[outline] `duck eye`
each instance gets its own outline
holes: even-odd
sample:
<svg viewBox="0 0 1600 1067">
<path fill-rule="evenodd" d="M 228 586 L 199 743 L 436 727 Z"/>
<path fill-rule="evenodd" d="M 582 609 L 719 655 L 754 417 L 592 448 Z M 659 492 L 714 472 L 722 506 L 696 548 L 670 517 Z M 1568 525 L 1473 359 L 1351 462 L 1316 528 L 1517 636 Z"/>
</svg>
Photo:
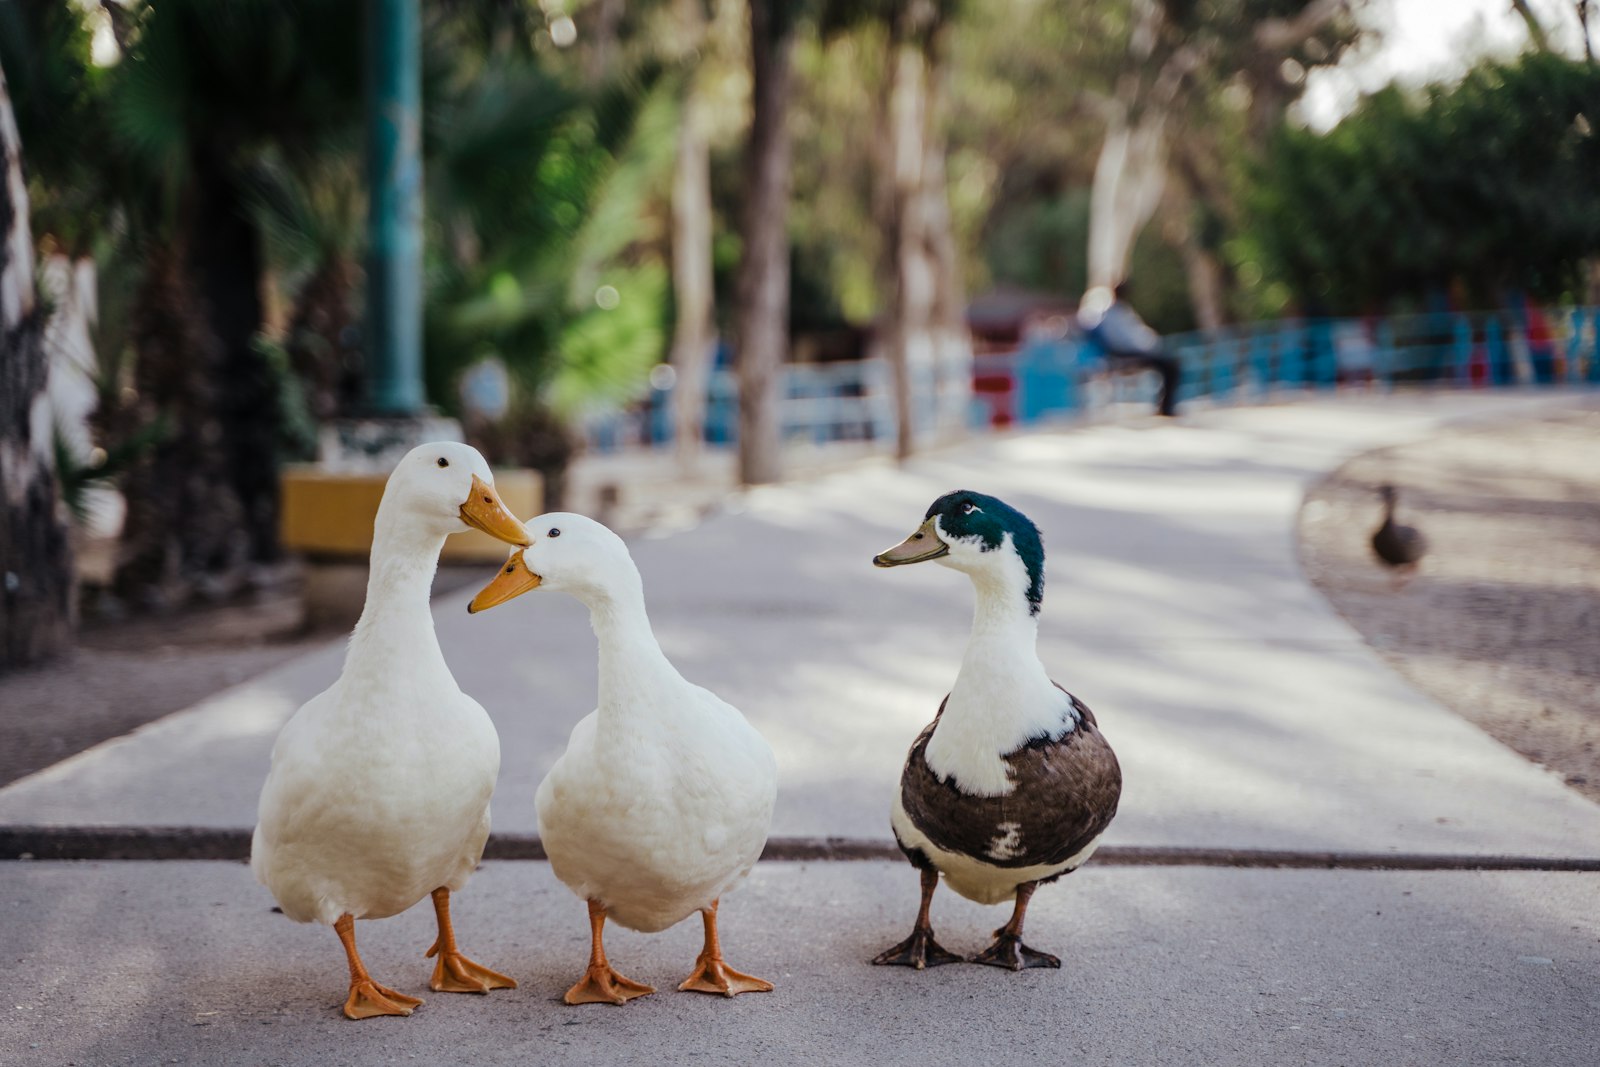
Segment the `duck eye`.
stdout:
<svg viewBox="0 0 1600 1067">
<path fill-rule="evenodd" d="M 964 502 L 961 509 L 963 514 L 971 514 L 975 509 L 975 505 L 970 502 Z"/>
<path fill-rule="evenodd" d="M 560 536 L 561 532 L 559 528 L 551 528 L 546 535 L 551 538 L 555 538 Z"/>
<path fill-rule="evenodd" d="M 437 460 L 437 466 L 441 468 L 447 468 L 449 465 L 449 460 L 443 457 L 439 457 Z"/>
</svg>

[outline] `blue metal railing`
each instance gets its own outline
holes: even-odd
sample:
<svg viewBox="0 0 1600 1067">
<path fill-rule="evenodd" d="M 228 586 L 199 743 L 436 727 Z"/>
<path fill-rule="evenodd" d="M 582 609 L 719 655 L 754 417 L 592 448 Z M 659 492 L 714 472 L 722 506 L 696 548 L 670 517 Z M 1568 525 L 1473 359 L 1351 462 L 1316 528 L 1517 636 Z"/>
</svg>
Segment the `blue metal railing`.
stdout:
<svg viewBox="0 0 1600 1067">
<path fill-rule="evenodd" d="M 797 364 L 784 367 L 780 418 L 784 440 L 818 443 L 847 440 L 876 441 L 894 438 L 895 418 L 889 366 L 881 358 L 823 364 Z M 634 410 L 607 413 L 586 419 L 583 426 L 591 447 L 601 452 L 627 446 L 661 446 L 671 443 L 671 388 L 653 388 Z M 738 383 L 734 371 L 720 366 L 709 375 L 704 438 L 709 445 L 731 445 L 738 436 Z M 914 393 L 931 393 L 931 387 L 914 389 Z"/>
<path fill-rule="evenodd" d="M 1179 401 L 1203 398 L 1245 400 L 1285 390 L 1330 389 L 1342 384 L 1494 386 L 1600 383 L 1600 305 L 1541 312 L 1515 309 L 1471 313 L 1432 313 L 1364 319 L 1286 319 L 1231 326 L 1215 332 L 1168 336 L 1162 344 L 1182 364 Z M 1076 331 L 1064 337 L 1032 337 L 1015 351 L 973 358 L 970 425 L 1025 423 L 1076 416 L 1115 401 L 1153 399 L 1154 376 L 1108 375 L 1103 351 Z M 892 441 L 896 431 L 890 367 L 880 359 L 785 367 L 781 418 L 786 441 Z M 601 452 L 628 446 L 660 446 L 671 442 L 669 389 L 653 389 L 634 409 L 594 416 L 583 423 L 591 447 Z M 709 378 L 706 441 L 730 445 L 737 437 L 737 377 L 720 366 Z M 922 429 L 933 425 L 940 408 L 933 371 L 925 368 L 913 380 L 913 415 Z"/>
<path fill-rule="evenodd" d="M 1494 386 L 1600 383 L 1600 362 L 1595 343 L 1600 331 L 1600 307 L 1575 307 L 1541 315 L 1512 310 L 1471 313 L 1440 313 L 1365 319 L 1309 319 L 1279 320 L 1231 326 L 1215 332 L 1174 335 L 1163 339 L 1164 350 L 1180 360 L 1179 401 L 1200 398 L 1245 399 L 1287 389 L 1328 389 L 1344 384 Z M 1014 352 L 978 357 L 973 371 L 979 379 L 1009 378 L 1013 386 L 1002 404 L 990 397 L 986 410 L 992 421 L 1026 423 L 1084 412 L 1113 399 L 1153 400 L 1156 381 L 1110 375 L 1102 348 L 1076 332 L 1063 338 L 1034 338 Z"/>
</svg>

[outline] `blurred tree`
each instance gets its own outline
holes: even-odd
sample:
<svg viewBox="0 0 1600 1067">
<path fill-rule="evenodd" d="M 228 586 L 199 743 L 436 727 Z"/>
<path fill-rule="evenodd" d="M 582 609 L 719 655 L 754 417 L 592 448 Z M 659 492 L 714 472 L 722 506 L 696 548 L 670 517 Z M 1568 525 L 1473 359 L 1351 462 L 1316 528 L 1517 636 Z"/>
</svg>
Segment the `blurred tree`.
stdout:
<svg viewBox="0 0 1600 1067">
<path fill-rule="evenodd" d="M 625 24 L 606 46 L 612 58 L 601 79 L 586 54 L 565 59 L 528 51 L 528 33 L 491 33 L 488 51 L 450 46 L 434 51 L 425 96 L 431 100 L 425 132 L 430 230 L 426 329 L 429 395 L 448 410 L 457 408 L 456 383 L 464 369 L 484 358 L 500 359 L 511 372 L 513 395 L 508 424 L 473 438 L 499 451 L 496 459 L 536 466 L 555 489 L 574 448 L 567 426 L 584 415 L 631 402 L 643 391 L 649 369 L 665 356 L 668 285 L 663 263 L 681 84 L 647 53 L 639 54 Z M 429 37 L 450 43 L 453 32 L 443 29 Z"/>
<path fill-rule="evenodd" d="M 0 669 L 36 662 L 58 654 L 69 647 L 75 622 L 74 584 L 71 548 L 55 468 L 49 404 L 44 394 L 49 365 L 43 338 L 47 312 L 35 289 L 33 247 L 21 145 L 4 71 L 0 66 L 0 490 L 5 502 L 0 528 Z"/>
<path fill-rule="evenodd" d="M 1090 285 L 1110 285 L 1123 277 L 1136 239 L 1162 202 L 1172 157 L 1177 156 L 1181 216 L 1175 227 L 1183 245 L 1197 321 L 1212 329 L 1226 317 L 1224 266 L 1219 249 L 1237 186 L 1222 162 L 1258 151 L 1303 88 L 1306 69 L 1335 62 L 1361 32 L 1351 13 L 1362 0 L 1130 0 L 1125 59 L 1109 94 L 1099 98 L 1107 130 L 1095 167 L 1090 217 L 1088 277 Z M 1226 121 L 1225 111 L 1243 112 L 1244 124 Z"/>
<path fill-rule="evenodd" d="M 1513 63 L 1482 62 L 1457 85 L 1410 92 L 1390 87 L 1370 97 L 1325 135 L 1286 128 L 1257 173 L 1258 188 L 1250 200 L 1251 238 L 1243 254 L 1259 257 L 1264 271 L 1304 305 L 1345 313 L 1391 308 L 1397 303 L 1448 290 L 1462 303 L 1499 304 L 1516 288 L 1544 298 L 1580 295 L 1582 263 L 1600 252 L 1600 202 L 1594 179 L 1600 172 L 1600 66 L 1532 51 Z"/>
<path fill-rule="evenodd" d="M 706 85 L 707 72 L 696 57 L 712 43 L 705 0 L 675 0 L 670 11 L 677 33 L 673 50 L 685 65 L 672 187 L 672 284 L 675 326 L 670 359 L 677 375 L 672 397 L 673 434 L 680 467 L 687 476 L 697 469 L 704 438 L 708 383 L 715 340 L 715 315 L 713 263 L 714 219 L 711 195 L 710 100 Z"/>
<path fill-rule="evenodd" d="M 912 402 L 914 379 L 920 378 L 937 393 L 942 373 L 968 374 L 963 269 L 953 228 L 947 177 L 947 107 L 951 30 L 961 4 L 956 0 L 874 0 L 868 3 L 833 1 L 823 6 L 819 25 L 825 39 L 851 35 L 849 52 L 877 51 L 872 63 L 856 63 L 841 74 L 874 87 L 873 130 L 863 157 L 872 166 L 871 217 L 878 234 L 876 273 L 881 284 L 879 334 L 893 371 L 897 458 L 907 459 L 918 446 L 919 427 Z"/>
<path fill-rule="evenodd" d="M 739 473 L 743 484 L 772 483 L 781 477 L 781 370 L 787 349 L 790 247 L 787 233 L 791 175 L 791 142 L 787 119 L 793 87 L 793 55 L 800 4 L 786 0 L 749 0 L 752 85 L 751 119 L 744 160 L 745 196 L 740 224 L 742 247 L 735 301 L 735 335 L 740 391 Z"/>
<path fill-rule="evenodd" d="M 350 41 L 359 40 L 359 8 L 333 0 L 237 0 L 223 5 L 197 0 L 166 0 L 130 8 L 122 60 L 108 75 L 109 122 L 115 145 L 136 176 L 123 195 L 149 249 L 146 283 L 134 332 L 141 396 L 155 413 L 168 413 L 175 431 L 128 479 L 130 509 L 117 585 L 127 594 L 171 602 L 194 588 L 227 591 L 243 577 L 242 568 L 277 556 L 277 470 L 281 423 L 279 378 L 255 339 L 263 324 L 267 266 L 260 227 L 250 208 L 253 185 L 263 179 L 263 152 L 269 149 L 292 161 L 315 154 L 330 137 L 347 137 L 359 116 L 359 64 L 349 61 Z M 219 477 L 197 478 L 196 468 L 211 465 L 202 455 L 216 455 Z"/>
</svg>

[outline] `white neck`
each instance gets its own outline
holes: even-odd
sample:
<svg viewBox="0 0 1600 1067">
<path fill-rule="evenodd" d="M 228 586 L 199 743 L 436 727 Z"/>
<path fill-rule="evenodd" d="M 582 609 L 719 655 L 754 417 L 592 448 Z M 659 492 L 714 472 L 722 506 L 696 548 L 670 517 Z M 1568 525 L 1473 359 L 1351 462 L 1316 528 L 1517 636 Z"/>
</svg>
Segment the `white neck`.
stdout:
<svg viewBox="0 0 1600 1067">
<path fill-rule="evenodd" d="M 631 715 L 660 701 L 664 693 L 684 683 L 682 678 L 664 654 L 654 634 L 646 611 L 642 588 L 632 585 L 612 589 L 584 591 L 578 595 L 589 607 L 592 625 L 599 641 L 599 717 L 602 728 L 619 723 Z"/>
<path fill-rule="evenodd" d="M 945 709 L 926 749 L 929 766 L 939 775 L 953 777 L 964 791 L 987 796 L 1005 795 L 1012 788 L 1003 758 L 1035 737 L 1059 735 L 1070 723 L 1070 701 L 1053 683 L 1036 655 L 1038 623 L 1025 594 L 1029 583 L 1024 565 L 1013 553 L 1006 553 L 993 567 L 971 573 L 976 595 L 972 634 Z"/>
<path fill-rule="evenodd" d="M 401 516 L 385 513 L 381 506 L 374 529 L 365 606 L 350 640 L 345 665 L 346 673 L 360 672 L 367 679 L 415 678 L 417 670 L 437 669 L 449 675 L 436 636 L 429 603 L 432 581 L 446 536 L 428 532 Z"/>
</svg>

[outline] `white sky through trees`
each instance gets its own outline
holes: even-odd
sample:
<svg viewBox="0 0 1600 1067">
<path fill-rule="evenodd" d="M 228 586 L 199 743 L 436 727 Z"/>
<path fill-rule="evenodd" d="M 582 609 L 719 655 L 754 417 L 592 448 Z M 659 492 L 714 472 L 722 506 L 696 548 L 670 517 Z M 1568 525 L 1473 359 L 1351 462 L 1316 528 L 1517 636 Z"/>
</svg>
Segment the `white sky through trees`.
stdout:
<svg viewBox="0 0 1600 1067">
<path fill-rule="evenodd" d="M 1483 56 L 1511 57 L 1528 41 L 1526 25 L 1509 0 L 1369 0 L 1359 17 L 1378 34 L 1346 57 L 1337 68 L 1314 70 L 1309 78 L 1307 91 L 1299 107 L 1300 118 L 1319 130 L 1333 125 L 1354 106 L 1360 96 L 1396 80 L 1409 85 L 1454 79 Z M 1553 45 L 1568 55 L 1582 55 L 1582 37 L 1573 0 L 1529 0 L 1529 6 L 1542 21 Z M 1600 33 L 1599 9 L 1590 14 L 1591 26 Z"/>
</svg>

